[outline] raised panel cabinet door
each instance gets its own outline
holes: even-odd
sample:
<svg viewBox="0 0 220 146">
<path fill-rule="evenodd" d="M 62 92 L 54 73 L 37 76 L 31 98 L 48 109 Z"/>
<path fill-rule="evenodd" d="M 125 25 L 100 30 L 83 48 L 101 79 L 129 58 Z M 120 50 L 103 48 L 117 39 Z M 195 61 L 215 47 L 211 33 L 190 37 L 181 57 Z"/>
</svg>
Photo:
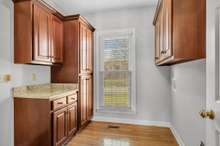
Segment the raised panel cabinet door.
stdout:
<svg viewBox="0 0 220 146">
<path fill-rule="evenodd" d="M 63 41 L 63 23 L 60 19 L 55 16 L 53 16 L 52 19 L 52 47 L 51 52 L 52 62 L 55 63 L 62 63 L 63 61 L 63 46 L 64 48 Z"/>
<path fill-rule="evenodd" d="M 155 26 L 155 60 L 157 63 L 160 59 L 160 24 L 158 20 Z"/>
<path fill-rule="evenodd" d="M 71 135 L 75 133 L 77 129 L 77 104 L 76 102 L 72 104 L 73 105 L 68 106 L 68 135 Z"/>
<path fill-rule="evenodd" d="M 93 80 L 92 76 L 88 76 L 87 80 L 86 78 L 87 82 L 86 80 L 87 84 L 87 119 L 90 120 L 92 119 L 93 113 Z"/>
<path fill-rule="evenodd" d="M 87 55 L 88 52 L 87 51 L 87 44 L 88 46 L 87 37 L 87 28 L 84 24 L 80 23 L 80 71 L 81 73 L 86 72 L 87 72 L 87 58 L 88 60 Z"/>
<path fill-rule="evenodd" d="M 79 107 L 80 109 L 80 123 L 79 123 L 81 127 L 87 122 L 87 81 L 85 76 L 81 76 L 80 79 L 80 97 L 79 99 L 80 103 L 77 103 L 81 106 Z"/>
<path fill-rule="evenodd" d="M 54 146 L 62 146 L 62 145 L 65 141 L 67 138 L 67 112 L 68 114 L 67 108 L 66 108 L 59 110 L 55 112 L 54 111 L 53 118 L 53 140 Z"/>
<path fill-rule="evenodd" d="M 92 73 L 93 71 L 93 32 L 91 30 L 87 28 L 87 68 L 86 66 L 87 71 Z"/>
<path fill-rule="evenodd" d="M 163 20 L 164 16 L 164 10 L 163 12 L 164 8 L 164 1 L 162 1 L 161 8 L 161 9 L 158 16 L 158 22 L 160 27 L 159 31 L 160 30 L 159 36 L 160 44 L 159 42 L 160 46 L 160 48 L 159 46 L 160 50 L 160 60 L 163 60 L 164 58 L 164 18 Z"/>
<path fill-rule="evenodd" d="M 168 57 L 172 56 L 172 39 L 171 41 L 172 37 L 172 0 L 166 0 L 162 3 L 164 3 L 163 12 L 163 23 L 164 29 L 163 27 L 164 33 L 163 35 L 164 39 L 164 58 L 168 58 Z"/>
<path fill-rule="evenodd" d="M 50 45 L 51 39 L 51 29 L 50 31 L 51 25 L 51 14 L 46 10 L 40 6 L 36 4 L 34 6 L 34 47 L 33 54 L 34 52 L 33 59 L 34 61 L 51 62 L 50 51 L 51 43 Z"/>
</svg>

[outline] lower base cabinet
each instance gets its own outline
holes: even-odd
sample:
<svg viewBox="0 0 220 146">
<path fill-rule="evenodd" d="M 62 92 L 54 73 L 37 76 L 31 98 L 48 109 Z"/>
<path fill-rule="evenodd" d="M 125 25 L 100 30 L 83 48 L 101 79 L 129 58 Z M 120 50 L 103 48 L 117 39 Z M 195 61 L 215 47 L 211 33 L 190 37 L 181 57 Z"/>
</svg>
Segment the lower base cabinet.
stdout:
<svg viewBox="0 0 220 146">
<path fill-rule="evenodd" d="M 18 98 L 14 97 L 14 116 L 15 142 L 14 146 L 62 146 L 69 141 L 78 130 L 77 123 L 77 112 L 78 114 L 77 107 L 77 90 L 76 92 L 54 99 L 56 100 L 44 99 L 38 99 Z"/>
<path fill-rule="evenodd" d="M 67 124 L 67 128 L 68 132 L 67 130 L 68 136 L 74 135 L 77 130 L 77 104 L 75 103 L 69 106 L 68 107 L 67 113 L 68 117 L 67 120 L 68 120 Z"/>
<path fill-rule="evenodd" d="M 56 112 L 53 113 L 53 146 L 62 146 L 70 138 L 76 133 L 77 129 L 77 104 L 75 101 L 74 103 L 69 105 L 66 107 L 56 111 Z"/>
<path fill-rule="evenodd" d="M 80 98 L 78 101 L 79 109 L 79 125 L 79 129 L 82 129 L 88 125 L 92 118 L 93 114 L 93 88 L 92 90 L 93 84 L 92 75 L 84 75 L 80 77 L 80 88 L 79 92 Z"/>
<path fill-rule="evenodd" d="M 60 146 L 66 141 L 67 137 L 67 122 L 68 122 L 67 118 L 68 112 L 67 108 L 65 108 L 60 110 L 59 110 L 55 112 L 54 111 L 53 118 L 53 138 L 54 144 L 52 145 L 56 146 Z"/>
</svg>

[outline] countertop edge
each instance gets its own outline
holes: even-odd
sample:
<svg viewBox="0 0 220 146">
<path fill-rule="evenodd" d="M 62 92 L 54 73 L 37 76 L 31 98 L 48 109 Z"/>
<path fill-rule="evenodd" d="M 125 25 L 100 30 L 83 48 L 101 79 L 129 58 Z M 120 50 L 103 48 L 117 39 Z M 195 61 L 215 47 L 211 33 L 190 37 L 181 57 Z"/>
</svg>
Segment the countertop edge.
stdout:
<svg viewBox="0 0 220 146">
<path fill-rule="evenodd" d="M 75 94 L 80 90 L 76 89 L 72 89 L 74 90 L 67 91 L 63 93 L 58 94 L 50 96 L 40 97 L 40 96 L 36 98 L 37 97 L 30 97 L 32 96 L 28 97 L 16 96 L 13 95 L 13 99 L 25 99 L 40 100 L 47 100 L 52 101 L 57 99 L 62 98 L 69 95 L 74 94 Z"/>
</svg>

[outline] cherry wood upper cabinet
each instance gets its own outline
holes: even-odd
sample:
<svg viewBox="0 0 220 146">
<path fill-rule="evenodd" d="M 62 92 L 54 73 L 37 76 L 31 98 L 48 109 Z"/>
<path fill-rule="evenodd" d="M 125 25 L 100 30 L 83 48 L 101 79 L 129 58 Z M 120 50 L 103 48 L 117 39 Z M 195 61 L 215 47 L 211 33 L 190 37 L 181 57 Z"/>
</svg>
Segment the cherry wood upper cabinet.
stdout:
<svg viewBox="0 0 220 146">
<path fill-rule="evenodd" d="M 39 1 L 26 0 L 24 1 L 20 0 L 20 1 L 16 0 L 14 3 L 14 58 L 14 62 L 18 64 L 36 64 L 49 65 L 53 65 L 53 63 L 62 63 L 63 59 L 62 53 L 63 47 L 63 24 L 61 20 L 53 14 L 53 11 L 49 9 L 49 8 Z"/>
<path fill-rule="evenodd" d="M 79 76 L 85 74 L 92 74 L 93 72 L 93 33 L 95 30 L 89 22 L 79 15 L 73 15 L 75 16 L 67 17 L 64 21 L 64 53 L 63 55 L 65 59 L 62 66 L 53 66 L 51 69 L 51 81 L 54 83 L 79 83 Z"/>
<path fill-rule="evenodd" d="M 80 38 L 81 36 L 80 41 L 80 72 L 83 73 L 91 73 L 93 70 L 93 33 L 85 24 L 81 23 L 80 24 Z"/>
<path fill-rule="evenodd" d="M 206 54 L 205 49 L 205 26 L 206 20 L 205 16 L 206 12 L 206 5 L 205 0 L 159 0 L 155 16 L 153 23 L 155 27 L 155 61 L 157 65 L 169 65 L 205 58 Z"/>
<path fill-rule="evenodd" d="M 52 37 L 51 34 L 51 23 L 52 15 L 46 10 L 40 6 L 38 5 L 34 5 L 34 12 L 33 10 L 34 16 L 34 37 L 33 35 L 34 41 L 34 55 L 33 59 L 34 61 L 45 62 L 51 62 L 50 52 L 51 50 L 51 41 Z"/>
<path fill-rule="evenodd" d="M 55 16 L 53 16 L 52 19 L 52 37 L 53 35 L 52 44 L 52 51 L 51 49 L 52 61 L 54 63 L 62 63 L 63 61 L 63 23 L 60 19 Z"/>
</svg>

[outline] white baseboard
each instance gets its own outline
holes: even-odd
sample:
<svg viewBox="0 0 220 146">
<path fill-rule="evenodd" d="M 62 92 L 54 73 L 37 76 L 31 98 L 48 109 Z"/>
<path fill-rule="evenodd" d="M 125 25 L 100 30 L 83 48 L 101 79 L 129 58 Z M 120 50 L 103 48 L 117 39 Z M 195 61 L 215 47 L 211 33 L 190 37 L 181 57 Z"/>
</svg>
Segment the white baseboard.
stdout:
<svg viewBox="0 0 220 146">
<path fill-rule="evenodd" d="M 102 117 L 94 117 L 92 120 L 92 121 L 107 122 L 119 123 L 126 124 L 130 124 L 139 125 L 150 126 L 165 127 L 170 128 L 172 127 L 170 123 L 169 122 L 153 121 L 141 120 L 125 119 L 116 118 Z"/>
<path fill-rule="evenodd" d="M 185 145 L 180 135 L 175 128 L 176 127 L 171 126 L 173 127 L 170 127 L 171 130 L 173 134 L 176 139 L 178 144 L 180 145 L 178 146 L 185 146 Z"/>
</svg>

